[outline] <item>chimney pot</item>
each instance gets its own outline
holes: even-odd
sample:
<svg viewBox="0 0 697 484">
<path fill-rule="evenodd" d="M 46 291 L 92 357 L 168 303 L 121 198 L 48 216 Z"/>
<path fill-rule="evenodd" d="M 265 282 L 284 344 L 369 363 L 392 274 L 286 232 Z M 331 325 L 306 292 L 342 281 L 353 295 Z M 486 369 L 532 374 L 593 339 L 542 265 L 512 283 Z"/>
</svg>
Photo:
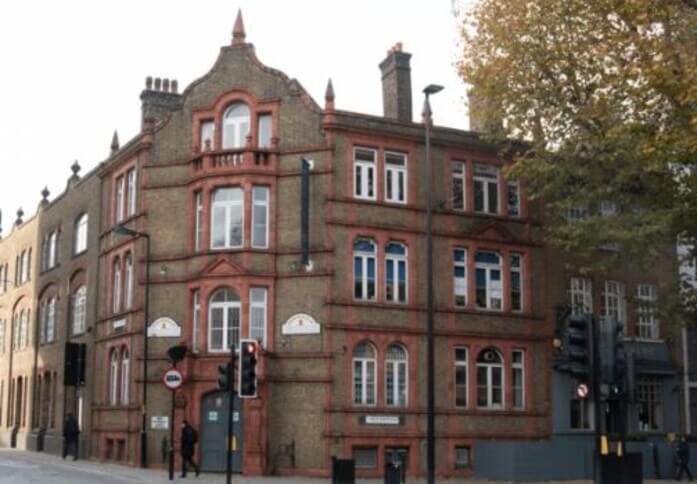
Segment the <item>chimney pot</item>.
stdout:
<svg viewBox="0 0 697 484">
<path fill-rule="evenodd" d="M 161 91 L 162 80 L 158 77 L 159 78 L 155 78 L 154 83 L 154 90 L 157 91 Z"/>
<path fill-rule="evenodd" d="M 175 79 L 174 78 L 171 82 L 171 89 L 174 94 L 178 93 L 178 81 Z"/>
<path fill-rule="evenodd" d="M 146 78 L 145 85 L 147 90 L 152 90 L 153 80 L 152 76 L 147 76 Z"/>
<path fill-rule="evenodd" d="M 164 80 L 163 78 L 163 91 L 165 92 L 169 92 L 170 88 L 170 83 L 169 79 L 165 78 Z"/>
</svg>

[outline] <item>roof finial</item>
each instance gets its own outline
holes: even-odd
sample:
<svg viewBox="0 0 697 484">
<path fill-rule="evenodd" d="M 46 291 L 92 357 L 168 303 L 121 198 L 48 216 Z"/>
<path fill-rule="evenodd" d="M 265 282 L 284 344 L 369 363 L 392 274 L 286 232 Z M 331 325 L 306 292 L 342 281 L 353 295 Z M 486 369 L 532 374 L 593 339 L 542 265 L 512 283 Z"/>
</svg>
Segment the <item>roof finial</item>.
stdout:
<svg viewBox="0 0 697 484">
<path fill-rule="evenodd" d="M 20 207 L 17 211 L 17 219 L 15 222 L 15 226 L 18 226 L 22 224 L 23 223 L 23 219 L 24 212 L 22 208 Z"/>
<path fill-rule="evenodd" d="M 334 110 L 334 102 L 335 96 L 332 82 L 331 78 L 329 78 L 326 89 L 325 94 L 325 110 Z"/>
<path fill-rule="evenodd" d="M 238 13 L 236 19 L 233 30 L 232 41 L 232 46 L 243 45 L 246 37 L 242 15 L 241 9 L 238 9 Z"/>
<path fill-rule="evenodd" d="M 120 146 L 118 136 L 117 130 L 115 130 L 113 136 L 110 148 L 111 152 L 112 156 L 116 151 L 118 151 Z"/>
<path fill-rule="evenodd" d="M 39 205 L 42 208 L 47 206 L 49 202 L 48 199 L 50 192 L 47 187 L 46 185 L 42 191 L 41 190 L 42 199 Z"/>
</svg>

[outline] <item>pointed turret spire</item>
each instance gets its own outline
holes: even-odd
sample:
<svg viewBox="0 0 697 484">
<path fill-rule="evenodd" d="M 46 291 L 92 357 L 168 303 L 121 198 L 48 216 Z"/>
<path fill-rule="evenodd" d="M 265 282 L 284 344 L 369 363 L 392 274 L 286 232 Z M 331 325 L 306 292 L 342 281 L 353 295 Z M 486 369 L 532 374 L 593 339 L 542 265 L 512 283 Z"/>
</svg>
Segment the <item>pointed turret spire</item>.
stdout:
<svg viewBox="0 0 697 484">
<path fill-rule="evenodd" d="M 111 154 L 113 154 L 117 151 L 118 151 L 120 147 L 118 135 L 117 131 L 115 129 L 113 136 L 110 148 L 111 150 Z"/>
<path fill-rule="evenodd" d="M 238 9 L 237 15 L 233 30 L 232 41 L 233 46 L 239 45 L 243 45 L 245 42 L 245 37 L 246 37 L 243 20 L 241 9 Z"/>
<path fill-rule="evenodd" d="M 325 110 L 334 110 L 334 101 L 335 97 L 334 90 L 331 78 L 329 78 L 326 89 L 325 94 Z"/>
</svg>

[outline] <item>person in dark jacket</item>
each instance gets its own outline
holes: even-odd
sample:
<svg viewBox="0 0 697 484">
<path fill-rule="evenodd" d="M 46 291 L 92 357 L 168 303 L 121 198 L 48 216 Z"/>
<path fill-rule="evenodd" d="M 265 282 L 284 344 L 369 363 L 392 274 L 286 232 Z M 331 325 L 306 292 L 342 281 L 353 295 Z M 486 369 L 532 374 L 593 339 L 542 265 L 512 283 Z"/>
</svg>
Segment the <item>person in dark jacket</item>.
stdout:
<svg viewBox="0 0 697 484">
<path fill-rule="evenodd" d="M 693 481 L 692 475 L 689 469 L 689 445 L 687 441 L 685 436 L 682 436 L 679 441 L 676 453 L 677 453 L 678 467 L 679 465 L 677 479 L 678 481 L 682 480 L 682 476 L 684 471 L 686 473 L 689 481 Z"/>
<path fill-rule="evenodd" d="M 183 421 L 180 442 L 181 446 L 182 466 L 182 477 L 186 477 L 189 463 L 195 470 L 195 476 L 199 475 L 200 470 L 196 463 L 192 460 L 195 453 L 195 446 L 198 440 L 198 435 L 196 431 L 189 423 L 186 419 Z"/>
<path fill-rule="evenodd" d="M 73 460 L 77 460 L 79 452 L 78 444 L 80 431 L 78 423 L 72 413 L 68 413 L 63 426 L 63 436 L 64 440 L 63 445 L 63 458 L 64 460 L 69 453 L 73 456 Z"/>
</svg>

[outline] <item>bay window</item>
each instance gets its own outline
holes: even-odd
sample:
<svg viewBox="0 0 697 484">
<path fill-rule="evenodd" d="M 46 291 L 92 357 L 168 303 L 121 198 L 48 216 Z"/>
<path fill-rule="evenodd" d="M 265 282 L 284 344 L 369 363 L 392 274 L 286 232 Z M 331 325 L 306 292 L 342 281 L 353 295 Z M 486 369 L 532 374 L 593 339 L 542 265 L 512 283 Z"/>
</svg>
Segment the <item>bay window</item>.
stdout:
<svg viewBox="0 0 697 484">
<path fill-rule="evenodd" d="M 244 147 L 250 130 L 250 109 L 246 104 L 240 103 L 234 103 L 224 112 L 222 123 L 222 149 L 235 149 Z"/>
<path fill-rule="evenodd" d="M 203 121 L 200 126 L 200 147 L 201 151 L 209 151 L 214 149 L 215 139 L 215 123 L 212 121 Z"/>
<path fill-rule="evenodd" d="M 256 186 L 252 190 L 252 238 L 251 245 L 255 248 L 268 248 L 268 230 L 269 208 L 269 188 Z"/>
<path fill-rule="evenodd" d="M 238 248 L 242 247 L 243 235 L 244 215 L 243 192 L 241 188 L 235 187 L 230 187 L 226 188 L 220 188 L 213 191 L 211 207 L 211 249 L 232 248 Z"/>
<path fill-rule="evenodd" d="M 260 148 L 267 149 L 271 147 L 272 123 L 272 116 L 269 114 L 261 114 L 258 118 L 258 147 Z"/>
</svg>

